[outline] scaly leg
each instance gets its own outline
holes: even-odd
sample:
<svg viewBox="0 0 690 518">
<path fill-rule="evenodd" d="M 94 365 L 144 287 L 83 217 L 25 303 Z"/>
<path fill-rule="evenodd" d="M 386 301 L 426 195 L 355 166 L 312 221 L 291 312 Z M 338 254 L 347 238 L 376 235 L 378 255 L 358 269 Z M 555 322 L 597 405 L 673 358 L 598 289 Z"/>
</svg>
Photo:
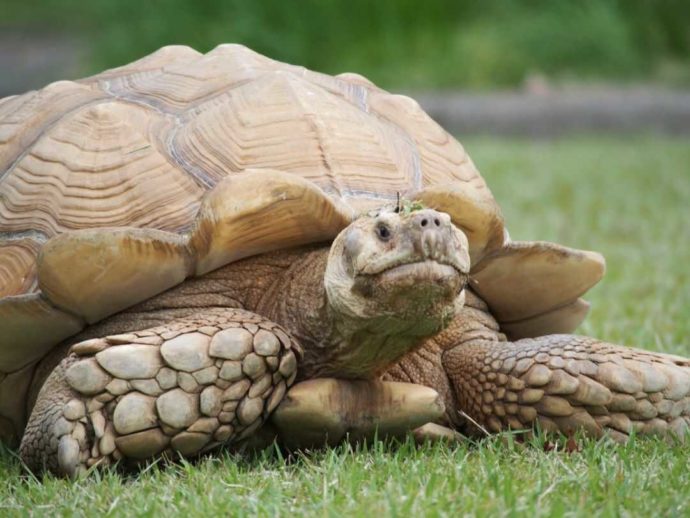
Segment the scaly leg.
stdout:
<svg viewBox="0 0 690 518">
<path fill-rule="evenodd" d="M 524 339 L 513 343 L 478 339 L 468 341 L 445 351 L 442 357 L 443 366 L 454 388 L 458 408 L 492 432 L 504 430 L 530 428 L 537 422 L 544 430 L 571 434 L 580 428 L 595 438 L 607 433 L 615 440 L 626 441 L 630 433 L 685 437 L 690 423 L 690 359 L 613 345 L 591 338 L 569 335 L 551 335 L 532 339 Z"/>
<path fill-rule="evenodd" d="M 219 445 L 247 437 L 257 430 L 280 402 L 295 378 L 299 348 L 295 341 L 280 327 L 258 315 L 242 310 L 218 308 L 206 310 L 194 316 L 150 329 L 78 343 L 52 373 L 42 388 L 26 429 L 20 449 L 21 457 L 32 470 L 47 469 L 57 474 L 73 476 L 96 464 L 108 464 L 121 459 L 138 461 L 166 454 L 195 455 Z"/>
</svg>

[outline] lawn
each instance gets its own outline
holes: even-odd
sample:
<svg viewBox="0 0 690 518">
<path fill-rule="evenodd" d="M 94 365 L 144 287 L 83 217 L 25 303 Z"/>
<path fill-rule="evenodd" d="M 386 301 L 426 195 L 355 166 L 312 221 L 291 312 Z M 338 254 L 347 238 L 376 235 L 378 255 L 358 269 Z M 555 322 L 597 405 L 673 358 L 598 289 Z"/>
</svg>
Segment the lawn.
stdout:
<svg viewBox="0 0 690 518">
<path fill-rule="evenodd" d="M 282 0 L 251 0 L 142 2 L 138 0 L 44 0 L 37 2 L 5 0 L 0 26 L 5 33 L 19 33 L 25 37 L 67 36 L 84 57 L 80 76 L 127 63 L 172 42 L 189 45 L 204 53 L 223 42 L 239 42 L 271 57 L 331 74 L 356 70 L 383 87 L 415 89 L 442 88 L 487 88 L 519 86 L 529 74 L 539 73 L 556 80 L 638 80 L 689 85 L 690 39 L 687 29 L 690 6 L 685 0 L 653 2 L 646 0 L 532 0 L 528 2 L 517 0 L 427 0 L 422 8 L 413 0 L 301 0 L 299 9 Z"/>
<path fill-rule="evenodd" d="M 522 516 L 657 516 L 690 514 L 690 446 L 669 446 L 655 439 L 637 439 L 624 446 L 581 440 L 579 453 L 550 452 L 539 439 L 524 448 L 500 438 L 472 444 L 415 446 L 378 443 L 367 449 L 341 448 L 287 460 L 272 451 L 252 459 L 223 454 L 199 462 L 160 469 L 157 465 L 130 479 L 109 471 L 78 482 L 23 477 L 20 465 L 8 451 L 0 455 L 0 516 L 63 515 L 159 516 L 163 513 L 198 516 L 303 516 L 455 516 L 459 515 Z M 650 349 L 690 355 L 690 147 L 687 140 L 639 136 L 634 138 L 588 137 L 549 141 L 529 141 L 489 138 L 464 139 L 464 143 L 502 205 L 513 239 L 542 239 L 603 252 L 608 259 L 608 274 L 591 293 L 592 312 L 580 332 Z"/>
</svg>

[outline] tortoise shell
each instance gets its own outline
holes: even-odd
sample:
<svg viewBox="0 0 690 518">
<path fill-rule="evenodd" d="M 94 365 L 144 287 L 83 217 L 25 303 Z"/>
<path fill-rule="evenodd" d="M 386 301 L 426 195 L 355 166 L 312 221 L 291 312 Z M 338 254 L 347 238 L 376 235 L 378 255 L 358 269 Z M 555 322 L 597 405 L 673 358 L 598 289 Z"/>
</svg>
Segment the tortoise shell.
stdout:
<svg viewBox="0 0 690 518">
<path fill-rule="evenodd" d="M 1 272 L 2 297 L 36 290 L 34 260 L 44 241 L 66 230 L 127 225 L 183 233 L 190 231 L 203 196 L 222 179 L 249 168 L 275 169 L 301 176 L 331 196 L 359 209 L 394 201 L 398 195 L 436 185 L 458 183 L 482 204 L 493 207 L 500 227 L 500 219 L 492 195 L 461 145 L 428 117 L 413 100 L 382 91 L 361 77 L 350 73 L 333 77 L 271 60 L 239 45 L 222 45 L 204 56 L 187 47 L 166 47 L 134 63 L 77 82 L 59 81 L 39 90 L 0 101 L 0 169 L 1 175 L 0 226 L 4 239 Z"/>
</svg>

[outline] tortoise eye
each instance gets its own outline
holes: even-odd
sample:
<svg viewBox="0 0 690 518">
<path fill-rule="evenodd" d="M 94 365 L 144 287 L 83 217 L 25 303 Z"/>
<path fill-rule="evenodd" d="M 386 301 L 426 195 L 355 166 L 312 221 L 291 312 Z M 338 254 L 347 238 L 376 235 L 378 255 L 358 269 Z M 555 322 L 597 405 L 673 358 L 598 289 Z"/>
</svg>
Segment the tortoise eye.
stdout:
<svg viewBox="0 0 690 518">
<path fill-rule="evenodd" d="M 388 226 L 384 224 L 379 224 L 376 228 L 376 233 L 378 237 L 381 241 L 388 241 L 391 237 L 391 232 Z"/>
</svg>

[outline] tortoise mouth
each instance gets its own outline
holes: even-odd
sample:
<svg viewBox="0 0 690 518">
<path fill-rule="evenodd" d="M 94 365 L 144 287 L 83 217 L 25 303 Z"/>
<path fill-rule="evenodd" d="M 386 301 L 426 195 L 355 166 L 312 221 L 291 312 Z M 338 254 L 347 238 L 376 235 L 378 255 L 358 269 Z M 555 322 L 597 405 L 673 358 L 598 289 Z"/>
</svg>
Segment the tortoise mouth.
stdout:
<svg viewBox="0 0 690 518">
<path fill-rule="evenodd" d="M 455 265 L 428 259 L 423 261 L 411 262 L 389 267 L 382 271 L 371 276 L 377 276 L 382 280 L 392 281 L 391 282 L 408 280 L 421 281 L 425 279 L 431 280 L 439 278 L 450 277 L 457 275 L 465 275 Z"/>
<path fill-rule="evenodd" d="M 455 257 L 454 254 L 445 253 L 443 254 L 437 254 L 436 256 L 420 258 L 419 256 L 415 257 L 397 257 L 392 260 L 378 261 L 368 265 L 360 271 L 357 275 L 367 275 L 371 277 L 395 271 L 402 267 L 402 271 L 413 271 L 415 268 L 403 269 L 406 267 L 413 267 L 432 268 L 445 266 L 452 268 L 461 275 L 467 274 L 461 260 Z"/>
<path fill-rule="evenodd" d="M 452 264 L 429 259 L 425 260 L 394 265 L 376 273 L 363 273 L 355 276 L 355 289 L 366 296 L 374 296 L 378 293 L 392 291 L 397 293 L 420 290 L 437 292 L 439 297 L 455 296 L 460 293 L 467 283 L 469 275 Z"/>
</svg>

